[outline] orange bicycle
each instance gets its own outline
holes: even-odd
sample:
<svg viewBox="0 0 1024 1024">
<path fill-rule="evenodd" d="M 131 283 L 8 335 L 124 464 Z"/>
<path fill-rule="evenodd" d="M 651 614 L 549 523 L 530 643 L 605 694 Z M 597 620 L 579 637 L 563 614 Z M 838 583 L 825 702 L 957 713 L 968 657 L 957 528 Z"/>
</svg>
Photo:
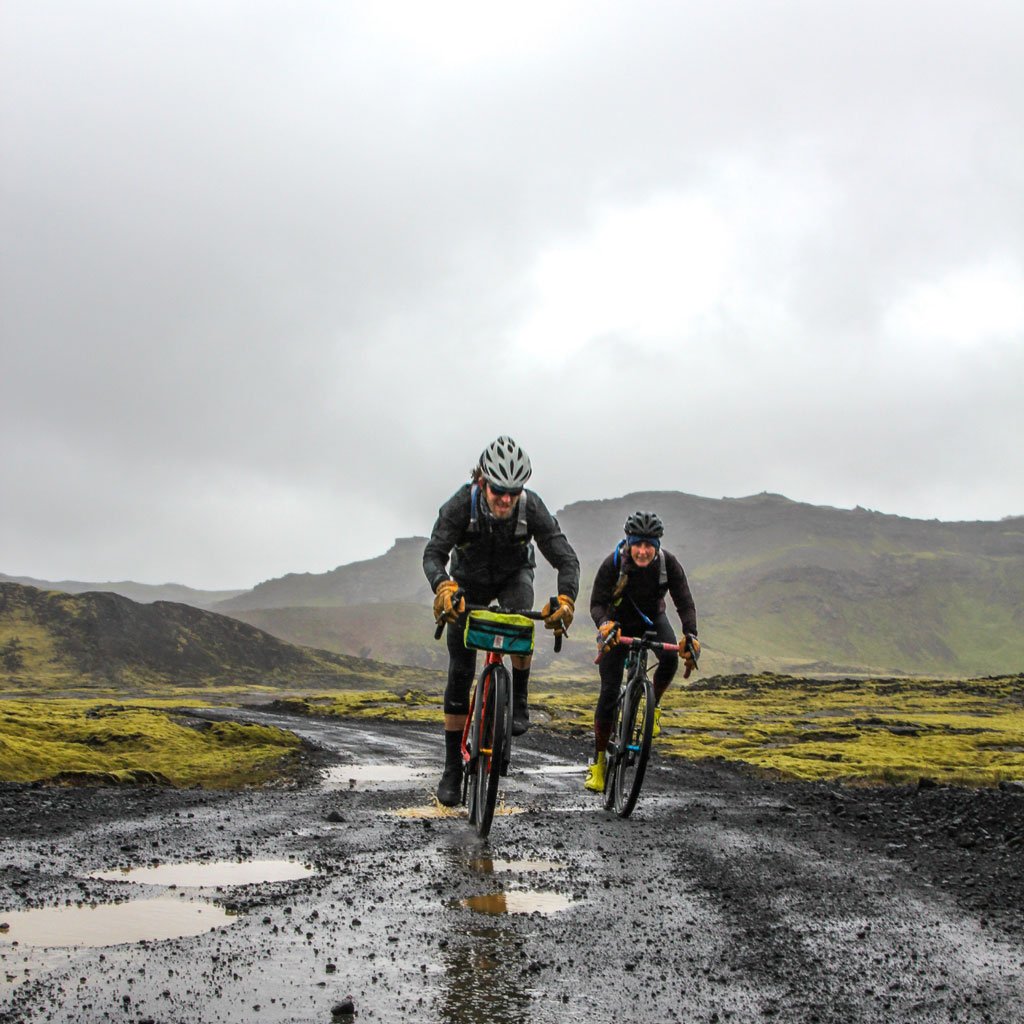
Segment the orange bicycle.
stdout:
<svg viewBox="0 0 1024 1024">
<path fill-rule="evenodd" d="M 506 654 L 526 656 L 534 650 L 534 621 L 544 618 L 540 611 L 504 609 L 497 605 L 483 606 L 467 605 L 464 620 L 464 642 L 467 648 L 485 652 L 484 665 L 470 693 L 469 709 L 461 744 L 464 769 L 462 802 L 467 806 L 470 823 L 482 838 L 489 834 L 497 801 L 500 777 L 507 775 L 512 751 L 512 681 L 503 659 Z M 556 653 L 561 650 L 562 634 L 556 634 L 554 644 Z M 438 623 L 434 639 L 440 639 L 445 623 Z M 462 590 L 453 595 L 453 604 L 458 605 Z M 556 597 L 551 599 L 550 608 L 558 605 Z"/>
</svg>

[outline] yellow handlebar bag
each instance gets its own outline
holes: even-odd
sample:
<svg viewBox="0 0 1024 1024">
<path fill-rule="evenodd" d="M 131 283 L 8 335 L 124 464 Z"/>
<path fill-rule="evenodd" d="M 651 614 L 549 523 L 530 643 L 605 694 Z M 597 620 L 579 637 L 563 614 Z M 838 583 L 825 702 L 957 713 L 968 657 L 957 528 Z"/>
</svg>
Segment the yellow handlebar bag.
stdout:
<svg viewBox="0 0 1024 1024">
<path fill-rule="evenodd" d="M 464 637 L 465 647 L 473 649 L 504 654 L 521 655 L 531 654 L 534 648 L 534 621 L 522 615 L 485 611 L 471 611 L 467 616 Z"/>
</svg>

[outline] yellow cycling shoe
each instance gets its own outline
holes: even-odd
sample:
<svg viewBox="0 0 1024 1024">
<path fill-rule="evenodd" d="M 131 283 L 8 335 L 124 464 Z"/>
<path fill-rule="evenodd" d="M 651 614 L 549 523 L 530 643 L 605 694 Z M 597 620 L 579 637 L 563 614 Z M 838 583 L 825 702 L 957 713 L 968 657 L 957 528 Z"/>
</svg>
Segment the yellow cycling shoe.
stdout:
<svg viewBox="0 0 1024 1024">
<path fill-rule="evenodd" d="M 585 789 L 596 792 L 603 792 L 605 787 L 606 752 L 602 751 L 597 756 L 596 760 L 588 766 L 587 775 L 584 784 Z"/>
<path fill-rule="evenodd" d="M 652 733 L 652 737 L 658 737 L 661 733 L 661 726 L 660 722 L 662 713 L 660 707 L 656 707 L 654 710 L 654 716 Z"/>
</svg>

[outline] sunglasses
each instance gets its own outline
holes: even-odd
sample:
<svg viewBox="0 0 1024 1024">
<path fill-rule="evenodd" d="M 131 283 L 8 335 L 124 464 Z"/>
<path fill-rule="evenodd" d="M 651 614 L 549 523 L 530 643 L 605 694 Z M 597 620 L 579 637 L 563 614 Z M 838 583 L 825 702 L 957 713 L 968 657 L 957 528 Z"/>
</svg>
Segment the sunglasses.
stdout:
<svg viewBox="0 0 1024 1024">
<path fill-rule="evenodd" d="M 506 488 L 498 486 L 488 482 L 487 485 L 491 492 L 496 496 L 503 497 L 501 496 L 519 497 L 522 493 L 523 488 Z"/>
</svg>

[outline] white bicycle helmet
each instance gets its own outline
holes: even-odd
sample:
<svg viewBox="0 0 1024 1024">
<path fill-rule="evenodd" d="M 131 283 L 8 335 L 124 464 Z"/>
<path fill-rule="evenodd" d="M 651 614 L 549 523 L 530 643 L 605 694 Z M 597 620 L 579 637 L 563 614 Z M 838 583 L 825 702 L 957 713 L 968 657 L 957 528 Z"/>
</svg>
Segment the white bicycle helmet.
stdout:
<svg viewBox="0 0 1024 1024">
<path fill-rule="evenodd" d="M 510 437 L 502 435 L 484 449 L 479 460 L 480 471 L 485 481 L 499 488 L 507 490 L 522 490 L 532 473 L 532 467 L 529 458 L 523 449 Z"/>
</svg>

